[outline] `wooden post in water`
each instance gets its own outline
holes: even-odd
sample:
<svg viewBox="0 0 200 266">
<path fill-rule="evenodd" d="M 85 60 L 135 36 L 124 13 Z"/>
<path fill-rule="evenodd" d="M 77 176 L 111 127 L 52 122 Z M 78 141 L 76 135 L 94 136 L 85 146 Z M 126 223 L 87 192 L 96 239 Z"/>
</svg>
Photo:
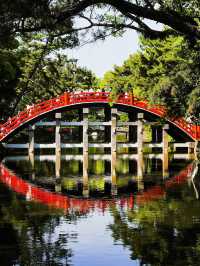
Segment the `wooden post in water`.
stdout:
<svg viewBox="0 0 200 266">
<path fill-rule="evenodd" d="M 61 122 L 61 113 L 57 113 L 55 114 L 56 124 L 55 138 L 56 148 L 56 158 L 61 152 L 61 139 L 60 132 L 61 126 L 60 128 Z"/>
<path fill-rule="evenodd" d="M 56 179 L 59 179 L 60 177 L 61 160 L 61 137 L 60 133 L 61 127 L 61 113 L 57 113 L 55 114 L 56 124 L 55 135 L 56 151 L 56 156 L 55 165 Z"/>
<path fill-rule="evenodd" d="M 129 125 L 128 130 L 128 141 L 129 143 L 133 143 L 137 142 L 137 126 Z M 136 120 L 135 113 L 131 112 L 132 113 L 128 113 L 129 121 L 132 122 Z M 132 153 L 134 150 L 134 148 L 129 148 L 129 153 Z"/>
<path fill-rule="evenodd" d="M 57 152 L 56 157 L 55 163 L 55 167 L 56 179 L 59 179 L 60 177 L 61 163 L 61 153 Z"/>
<path fill-rule="evenodd" d="M 144 114 L 142 113 L 138 113 L 138 117 L 137 115 L 138 120 L 137 123 L 138 123 L 137 130 L 137 141 L 138 151 L 138 155 L 143 154 L 143 133 L 144 129 L 143 126 L 143 122 Z"/>
<path fill-rule="evenodd" d="M 137 116 L 137 136 L 137 144 L 138 148 L 137 153 L 138 153 L 137 170 L 137 176 L 138 190 L 142 190 L 144 189 L 143 180 L 144 165 L 143 152 L 143 146 L 144 138 L 143 134 L 144 130 L 143 123 L 144 114 L 142 113 L 138 113 Z"/>
<path fill-rule="evenodd" d="M 88 185 L 88 117 L 89 109 L 87 108 L 83 108 L 83 187 L 85 187 L 85 189 Z M 84 191 L 84 188 L 83 189 Z"/>
<path fill-rule="evenodd" d="M 35 179 L 35 163 L 34 148 L 34 134 L 35 126 L 30 126 L 29 129 L 29 158 L 31 166 L 31 178 L 33 182 Z"/>
<path fill-rule="evenodd" d="M 111 141 L 111 127 L 109 126 L 105 126 L 104 131 L 104 142 L 106 143 L 110 143 Z M 111 120 L 111 108 L 109 107 L 105 107 L 104 110 L 105 122 L 107 122 Z M 106 154 L 110 152 L 110 148 L 104 148 L 104 153 Z"/>
<path fill-rule="evenodd" d="M 162 151 L 163 155 L 163 178 L 165 178 L 169 176 L 169 154 L 168 147 L 169 149 L 168 137 L 167 130 L 169 129 L 169 125 L 167 124 L 166 123 L 163 127 L 162 132 L 162 139 L 163 147 Z"/>
<path fill-rule="evenodd" d="M 194 159 L 195 156 L 194 155 L 195 143 L 193 142 L 189 142 L 188 145 L 188 158 L 190 159 Z"/>
<path fill-rule="evenodd" d="M 111 110 L 111 180 L 112 190 L 116 192 L 117 181 L 116 178 L 116 169 L 117 151 L 117 140 L 116 138 L 117 134 L 116 130 L 117 124 L 117 109 L 113 108 Z"/>
<path fill-rule="evenodd" d="M 82 126 L 78 126 L 78 135 L 79 141 L 80 143 L 83 139 L 83 130 Z M 78 119 L 80 122 L 83 121 L 83 109 L 81 108 L 79 109 L 78 110 L 78 118 L 80 119 Z M 83 153 L 82 152 L 82 148 L 78 148 L 79 154 Z"/>
<path fill-rule="evenodd" d="M 29 128 L 29 149 L 28 151 L 30 160 L 33 161 L 34 161 L 34 141 L 35 143 L 34 138 L 35 125 L 30 125 Z"/>
</svg>

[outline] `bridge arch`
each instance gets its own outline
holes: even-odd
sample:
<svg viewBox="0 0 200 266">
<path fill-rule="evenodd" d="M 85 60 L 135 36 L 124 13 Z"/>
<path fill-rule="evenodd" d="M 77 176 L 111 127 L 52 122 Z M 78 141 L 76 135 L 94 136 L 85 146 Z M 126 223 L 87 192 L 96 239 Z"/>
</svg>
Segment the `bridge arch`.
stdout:
<svg viewBox="0 0 200 266">
<path fill-rule="evenodd" d="M 73 108 L 81 107 L 96 106 L 104 106 L 108 105 L 111 101 L 109 92 L 90 92 L 68 93 L 66 92 L 62 95 L 42 102 L 32 106 L 21 112 L 17 115 L 9 119 L 5 123 L 0 125 L 0 142 L 4 142 L 10 137 L 29 124 L 32 124 L 37 121 L 41 119 L 51 112 L 55 112 L 65 110 L 69 110 Z M 162 106 L 158 105 L 151 105 L 146 101 L 142 101 L 130 94 L 124 93 L 126 94 L 121 94 L 113 104 L 113 106 L 126 111 L 130 111 L 134 110 L 138 112 L 142 111 L 148 116 L 164 118 L 169 122 L 170 127 L 169 131 L 177 131 L 181 134 L 187 139 L 194 140 L 192 141 L 200 140 L 200 126 L 188 123 L 182 118 L 178 118 L 170 119 L 166 117 L 166 111 Z"/>
</svg>

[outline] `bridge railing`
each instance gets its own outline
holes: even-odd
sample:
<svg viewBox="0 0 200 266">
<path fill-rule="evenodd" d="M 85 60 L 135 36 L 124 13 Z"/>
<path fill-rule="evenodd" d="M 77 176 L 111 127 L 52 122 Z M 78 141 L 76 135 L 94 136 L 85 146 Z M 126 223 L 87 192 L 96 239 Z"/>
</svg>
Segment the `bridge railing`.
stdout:
<svg viewBox="0 0 200 266">
<path fill-rule="evenodd" d="M 22 111 L 17 115 L 13 117 L 8 119 L 8 121 L 0 125 L 0 141 L 6 137 L 7 135 L 20 126 L 38 116 L 44 114 L 49 111 L 52 111 L 60 107 L 63 107 L 72 104 L 87 102 L 107 102 L 114 101 L 110 97 L 110 92 L 100 92 L 96 91 L 94 92 L 80 92 L 68 93 L 66 92 L 62 95 L 31 106 L 27 106 L 26 110 Z M 129 105 L 143 109 L 155 114 L 161 117 L 165 117 L 166 111 L 164 107 L 160 105 L 150 105 L 147 101 L 139 99 L 131 94 L 126 93 L 118 95 L 118 96 L 115 102 Z M 173 120 L 168 120 L 191 136 L 194 139 L 200 140 L 200 126 L 195 125 L 187 122 L 182 118 L 177 118 Z"/>
</svg>

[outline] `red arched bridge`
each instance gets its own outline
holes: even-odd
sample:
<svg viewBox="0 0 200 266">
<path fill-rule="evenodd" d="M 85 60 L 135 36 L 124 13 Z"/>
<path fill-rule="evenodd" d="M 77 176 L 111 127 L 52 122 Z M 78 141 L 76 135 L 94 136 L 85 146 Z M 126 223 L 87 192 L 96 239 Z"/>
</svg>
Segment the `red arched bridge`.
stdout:
<svg viewBox="0 0 200 266">
<path fill-rule="evenodd" d="M 110 103 L 111 101 L 109 92 L 88 92 L 70 93 L 66 92 L 60 96 L 35 104 L 23 111 L 18 113 L 18 115 L 8 119 L 8 121 L 0 125 L 0 142 L 3 142 L 22 127 L 36 120 L 49 113 L 63 108 L 70 107 L 79 107 L 80 105 L 95 104 L 99 103 L 106 104 Z M 165 118 L 171 125 L 180 130 L 187 135 L 190 139 L 195 140 L 200 140 L 200 126 L 193 124 L 189 123 L 182 118 L 178 118 L 170 119 L 166 118 L 166 110 L 162 106 L 158 105 L 150 105 L 147 101 L 143 101 L 130 94 L 125 93 L 118 96 L 114 103 L 116 105 L 122 106 L 128 109 L 133 108 L 137 108 L 137 109 L 162 118 Z"/>
</svg>

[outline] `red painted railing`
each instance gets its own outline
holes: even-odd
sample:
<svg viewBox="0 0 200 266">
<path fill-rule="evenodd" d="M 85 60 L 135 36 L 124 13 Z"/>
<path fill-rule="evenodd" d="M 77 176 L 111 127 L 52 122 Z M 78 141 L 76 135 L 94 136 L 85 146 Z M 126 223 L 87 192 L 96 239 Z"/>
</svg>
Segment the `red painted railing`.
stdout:
<svg viewBox="0 0 200 266">
<path fill-rule="evenodd" d="M 0 125 L 0 143 L 13 132 L 21 126 L 38 117 L 44 114 L 49 112 L 63 107 L 77 104 L 82 103 L 94 103 L 99 102 L 106 103 L 111 101 L 109 92 L 91 92 L 67 93 L 67 92 L 62 95 L 58 97 L 36 104 L 27 107 L 27 109 L 21 112 L 17 115 L 13 117 L 8 119 L 8 121 Z M 150 112 L 160 117 L 165 117 L 166 112 L 164 108 L 160 105 L 156 105 L 152 106 L 146 101 L 142 101 L 132 95 L 126 93 L 118 96 L 117 100 L 115 100 L 115 103 L 131 106 Z M 200 140 L 200 126 L 188 123 L 182 118 L 177 118 L 168 120 L 187 134 L 194 140 Z"/>
<path fill-rule="evenodd" d="M 33 185 L 19 177 L 2 164 L 0 164 L 0 181 L 5 184 L 14 191 L 25 196 L 27 200 L 31 200 L 39 202 L 48 206 L 64 210 L 66 213 L 72 210 L 82 214 L 86 213 L 95 209 L 98 209 L 103 212 L 114 204 L 118 204 L 122 207 L 126 207 L 130 209 L 134 207 L 135 201 L 137 205 L 142 205 L 149 202 L 153 200 L 160 199 L 164 197 L 166 193 L 166 190 L 174 186 L 174 185 L 181 184 L 187 181 L 188 178 L 190 178 L 194 167 L 194 163 L 192 163 L 189 165 L 177 175 L 170 179 L 166 181 L 164 185 L 162 186 L 157 185 L 139 194 L 137 194 L 135 200 L 133 194 L 126 198 L 105 200 L 107 199 L 87 199 L 73 198 L 59 194 L 51 192 Z"/>
</svg>

